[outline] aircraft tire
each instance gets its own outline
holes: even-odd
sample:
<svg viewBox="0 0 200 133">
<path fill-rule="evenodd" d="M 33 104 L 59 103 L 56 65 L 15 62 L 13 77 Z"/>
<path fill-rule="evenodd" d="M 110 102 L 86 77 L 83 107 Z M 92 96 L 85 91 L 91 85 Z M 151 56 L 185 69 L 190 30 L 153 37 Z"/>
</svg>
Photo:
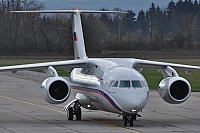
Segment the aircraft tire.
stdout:
<svg viewBox="0 0 200 133">
<path fill-rule="evenodd" d="M 134 126 L 133 125 L 133 120 L 130 120 L 130 127 Z"/>
<path fill-rule="evenodd" d="M 131 121 L 135 121 L 137 116 L 137 114 L 133 114 L 135 115 L 131 115 Z"/>
<path fill-rule="evenodd" d="M 82 115 L 81 108 L 78 108 L 78 111 L 76 113 L 76 120 L 81 120 Z"/>
<path fill-rule="evenodd" d="M 67 114 L 68 120 L 73 120 L 73 108 L 71 107 L 69 108 L 68 109 L 68 113 Z"/>
<path fill-rule="evenodd" d="M 124 126 L 127 126 L 128 120 L 128 119 L 125 115 L 123 118 Z"/>
</svg>

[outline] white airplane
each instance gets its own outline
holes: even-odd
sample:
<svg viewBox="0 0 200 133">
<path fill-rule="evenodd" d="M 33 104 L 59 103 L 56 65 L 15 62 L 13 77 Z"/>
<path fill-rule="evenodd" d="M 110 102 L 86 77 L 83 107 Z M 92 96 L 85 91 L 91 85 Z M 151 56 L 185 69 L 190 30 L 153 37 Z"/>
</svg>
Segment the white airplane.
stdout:
<svg viewBox="0 0 200 133">
<path fill-rule="evenodd" d="M 75 115 L 77 120 L 81 120 L 82 114 L 81 107 L 92 110 L 100 110 L 115 113 L 123 116 L 124 127 L 128 125 L 133 126 L 133 122 L 146 105 L 149 97 L 149 90 L 147 82 L 140 72 L 145 68 L 149 68 L 149 67 L 158 69 L 162 74 L 164 78 L 159 84 L 158 91 L 162 99 L 167 102 L 173 104 L 181 104 L 189 98 L 191 91 L 190 83 L 185 79 L 179 76 L 177 72 L 172 68 L 176 68 L 188 70 L 200 70 L 200 67 L 194 66 L 170 63 L 151 61 L 138 59 L 126 58 L 121 59 L 119 58 L 88 58 L 86 54 L 83 34 L 80 14 L 87 13 L 126 13 L 128 12 L 108 11 L 73 10 L 46 10 L 42 11 L 12 11 L 10 12 L 23 13 L 69 13 L 73 15 L 73 22 L 72 22 L 74 46 L 75 60 L 30 64 L 11 66 L 0 67 L 0 71 L 14 71 L 26 69 L 44 68 L 46 72 L 51 76 L 43 81 L 41 88 L 45 101 L 52 104 L 59 104 L 63 103 L 68 99 L 69 95 L 73 95 L 74 99 L 65 106 L 63 110 L 67 112 L 68 120 L 72 120 Z M 59 76 L 54 67 L 74 68 L 70 74 L 69 81 Z"/>
</svg>

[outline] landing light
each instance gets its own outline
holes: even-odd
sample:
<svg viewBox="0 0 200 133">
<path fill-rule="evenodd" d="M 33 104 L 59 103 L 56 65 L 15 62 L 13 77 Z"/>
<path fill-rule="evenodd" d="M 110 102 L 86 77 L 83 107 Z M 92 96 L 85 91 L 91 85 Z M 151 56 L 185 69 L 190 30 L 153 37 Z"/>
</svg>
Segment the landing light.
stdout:
<svg viewBox="0 0 200 133">
<path fill-rule="evenodd" d="M 138 110 L 133 109 L 130 111 L 135 112 Z"/>
<path fill-rule="evenodd" d="M 86 106 L 89 108 L 92 106 L 88 105 Z"/>
</svg>

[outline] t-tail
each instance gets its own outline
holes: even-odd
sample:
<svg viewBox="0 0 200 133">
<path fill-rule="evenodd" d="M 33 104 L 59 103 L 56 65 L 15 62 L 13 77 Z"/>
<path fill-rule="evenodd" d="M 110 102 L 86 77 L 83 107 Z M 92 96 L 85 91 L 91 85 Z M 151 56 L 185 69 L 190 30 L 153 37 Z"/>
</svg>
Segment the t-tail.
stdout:
<svg viewBox="0 0 200 133">
<path fill-rule="evenodd" d="M 81 18 L 80 14 L 91 14 L 95 13 L 102 14 L 108 14 L 106 13 L 117 14 L 127 13 L 129 12 L 115 11 L 102 11 L 84 10 L 42 10 L 38 11 L 10 11 L 13 13 L 68 13 L 73 14 L 72 25 L 73 36 L 74 46 L 74 51 L 75 59 L 86 59 L 88 58 L 86 54 L 84 39 L 82 27 Z"/>
</svg>

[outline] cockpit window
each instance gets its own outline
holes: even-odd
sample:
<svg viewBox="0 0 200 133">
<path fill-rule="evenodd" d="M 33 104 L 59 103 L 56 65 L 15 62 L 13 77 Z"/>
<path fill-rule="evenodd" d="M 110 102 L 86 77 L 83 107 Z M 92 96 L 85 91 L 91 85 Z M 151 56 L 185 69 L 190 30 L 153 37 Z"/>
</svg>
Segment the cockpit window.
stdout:
<svg viewBox="0 0 200 133">
<path fill-rule="evenodd" d="M 113 79 L 112 82 L 111 80 L 108 86 L 109 87 L 111 87 L 114 81 Z"/>
<path fill-rule="evenodd" d="M 131 87 L 130 81 L 120 81 L 120 83 L 119 87 Z"/>
<path fill-rule="evenodd" d="M 122 88 L 125 87 L 129 87 L 140 88 L 147 87 L 147 85 L 145 81 L 135 80 L 131 81 L 129 80 L 125 80 L 117 81 L 113 80 L 109 82 L 111 83 L 108 84 L 108 87 L 118 87 Z"/>
<path fill-rule="evenodd" d="M 118 87 L 119 81 L 115 81 L 112 85 L 112 87 Z"/>
<path fill-rule="evenodd" d="M 142 88 L 143 87 L 140 81 L 132 81 L 132 86 L 136 88 Z"/>
<path fill-rule="evenodd" d="M 147 83 L 144 81 L 142 81 L 142 85 L 145 87 L 147 87 Z"/>
</svg>

